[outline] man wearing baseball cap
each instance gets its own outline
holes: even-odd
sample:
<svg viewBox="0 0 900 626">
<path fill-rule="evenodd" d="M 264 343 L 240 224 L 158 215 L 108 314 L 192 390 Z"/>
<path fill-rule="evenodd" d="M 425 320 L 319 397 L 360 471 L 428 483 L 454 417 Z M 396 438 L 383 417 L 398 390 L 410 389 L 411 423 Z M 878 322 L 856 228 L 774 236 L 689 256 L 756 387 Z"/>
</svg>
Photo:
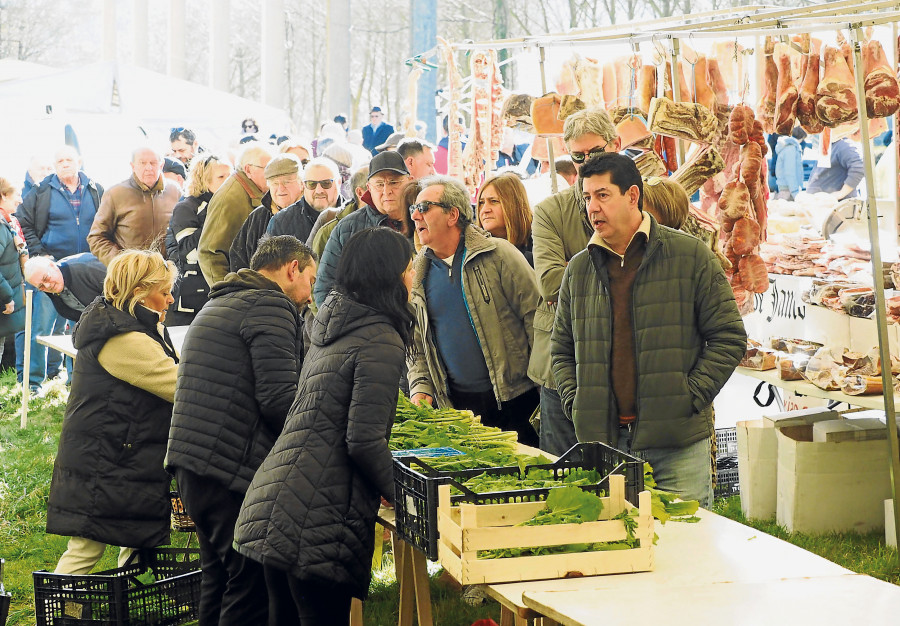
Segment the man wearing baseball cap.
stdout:
<svg viewBox="0 0 900 626">
<path fill-rule="evenodd" d="M 319 265 L 313 296 L 316 305 L 320 306 L 333 285 L 344 243 L 355 233 L 365 229 L 380 226 L 388 226 L 411 238 L 413 232 L 407 232 L 407 220 L 403 213 L 405 209 L 401 201 L 401 189 L 410 177 L 403 159 L 397 152 L 388 151 L 377 154 L 369 163 L 369 173 L 367 183 L 367 193 L 363 195 L 362 200 L 366 206 L 341 219 L 332 232 L 324 248 Z"/>
<path fill-rule="evenodd" d="M 374 105 L 370 112 L 370 124 L 362 127 L 363 141 L 363 147 L 370 151 L 374 156 L 377 152 L 377 146 L 385 143 L 394 132 L 394 127 L 383 121 L 383 113 L 380 107 Z"/>
</svg>

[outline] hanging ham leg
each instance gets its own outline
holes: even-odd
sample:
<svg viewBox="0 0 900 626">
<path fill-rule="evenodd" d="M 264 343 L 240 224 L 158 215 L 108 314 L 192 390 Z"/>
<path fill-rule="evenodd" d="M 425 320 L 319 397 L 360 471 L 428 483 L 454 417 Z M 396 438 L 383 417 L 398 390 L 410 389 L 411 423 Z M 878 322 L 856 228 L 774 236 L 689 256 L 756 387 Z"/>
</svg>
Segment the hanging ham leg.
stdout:
<svg viewBox="0 0 900 626">
<path fill-rule="evenodd" d="M 741 148 L 741 164 L 740 173 L 741 179 L 747 187 L 751 198 L 755 198 L 760 192 L 759 178 L 763 160 L 761 151 L 758 144 L 754 142 L 750 142 Z"/>
<path fill-rule="evenodd" d="M 763 125 L 764 130 L 768 133 L 774 132 L 775 113 L 777 93 L 778 69 L 773 58 L 774 48 L 774 38 L 767 36 L 765 42 L 764 55 L 765 53 L 764 66 L 764 71 L 762 91 L 762 95 L 757 106 L 757 110 Z"/>
<path fill-rule="evenodd" d="M 866 110 L 869 117 L 883 118 L 892 115 L 900 108 L 900 85 L 887 60 L 884 50 L 879 42 L 875 40 L 871 40 L 862 48 L 865 83 Z"/>
<path fill-rule="evenodd" d="M 695 89 L 695 101 L 700 104 L 707 107 L 711 113 L 715 113 L 716 97 L 708 81 L 708 63 L 705 55 L 699 55 L 696 63 L 694 67 Z"/>
<path fill-rule="evenodd" d="M 602 66 L 602 95 L 606 108 L 609 109 L 614 108 L 617 97 L 617 88 L 615 67 L 613 63 L 607 63 Z"/>
<path fill-rule="evenodd" d="M 656 95 L 657 89 L 657 80 L 656 67 L 652 65 L 644 65 L 641 67 L 639 88 L 639 101 L 638 105 L 645 116 L 649 113 L 650 101 Z"/>
<path fill-rule="evenodd" d="M 813 45 L 807 57 L 806 69 L 802 80 L 797 103 L 797 119 L 804 130 L 810 134 L 816 134 L 822 132 L 824 126 L 816 114 L 816 92 L 820 78 L 820 59 L 818 47 Z"/>
<path fill-rule="evenodd" d="M 718 60 L 710 56 L 707 60 L 707 73 L 708 81 L 715 95 L 716 103 L 719 107 L 728 106 L 728 90 L 723 76 L 720 70 Z"/>
<path fill-rule="evenodd" d="M 856 93 L 853 74 L 850 70 L 840 49 L 832 46 L 824 46 L 824 75 L 817 89 L 816 108 L 816 114 L 825 126 L 833 128 L 841 124 L 854 121 L 858 118 L 858 112 L 856 104 Z"/>
<path fill-rule="evenodd" d="M 775 114 L 775 132 L 782 135 L 790 135 L 796 118 L 796 109 L 799 91 L 792 77 L 791 59 L 786 49 L 779 49 L 777 56 L 778 77 L 777 82 L 777 96 Z"/>
<path fill-rule="evenodd" d="M 753 111 L 749 106 L 742 104 L 738 104 L 734 108 L 729 118 L 729 140 L 738 145 L 743 145 L 747 143 L 752 132 L 755 118 Z"/>
</svg>

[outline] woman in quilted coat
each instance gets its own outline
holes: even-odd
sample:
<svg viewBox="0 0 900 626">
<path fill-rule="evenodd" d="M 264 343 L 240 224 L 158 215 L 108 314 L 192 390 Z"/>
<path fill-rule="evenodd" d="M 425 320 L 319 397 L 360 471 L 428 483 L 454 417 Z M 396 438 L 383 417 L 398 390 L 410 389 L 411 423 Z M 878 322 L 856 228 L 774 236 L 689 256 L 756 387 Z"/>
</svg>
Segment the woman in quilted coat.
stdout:
<svg viewBox="0 0 900 626">
<path fill-rule="evenodd" d="M 349 238 L 338 266 L 336 286 L 323 301 L 310 331 L 312 346 L 305 359 L 296 396 L 282 432 L 249 486 L 235 529 L 235 549 L 264 565 L 270 600 L 270 624 L 336 625 L 349 623 L 350 598 L 367 596 L 374 545 L 374 522 L 381 498 L 393 501 L 393 472 L 388 440 L 394 417 L 401 371 L 411 342 L 413 317 L 407 305 L 413 276 L 411 263 L 413 248 L 406 238 L 391 229 L 382 227 L 362 231 Z"/>
</svg>

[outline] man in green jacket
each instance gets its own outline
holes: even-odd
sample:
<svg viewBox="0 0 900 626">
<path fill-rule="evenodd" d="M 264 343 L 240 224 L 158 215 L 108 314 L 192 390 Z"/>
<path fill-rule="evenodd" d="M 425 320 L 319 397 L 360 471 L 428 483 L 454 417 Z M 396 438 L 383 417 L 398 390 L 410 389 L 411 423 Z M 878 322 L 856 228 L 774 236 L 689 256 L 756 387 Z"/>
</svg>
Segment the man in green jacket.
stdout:
<svg viewBox="0 0 900 626">
<path fill-rule="evenodd" d="M 551 365 L 565 413 L 573 420 L 579 441 L 601 441 L 646 459 L 653 467 L 658 487 L 709 506 L 712 501 L 710 439 L 714 431 L 711 403 L 731 375 L 746 349 L 746 334 L 731 289 L 716 257 L 703 241 L 660 225 L 642 209 L 643 182 L 632 160 L 622 155 L 605 153 L 592 157 L 582 166 L 579 175 L 588 216 L 594 231 L 587 248 L 572 258 L 563 277 L 551 341 Z"/>
<path fill-rule="evenodd" d="M 550 339 L 561 282 L 566 266 L 573 256 L 585 248 L 593 230 L 588 220 L 580 185 L 577 181 L 572 186 L 546 199 L 535 205 L 532 228 L 534 264 L 541 300 L 534 317 L 534 346 L 528 370 L 529 378 L 540 385 L 540 448 L 549 453 L 560 456 L 577 442 L 573 423 L 563 413 L 557 387 L 550 370 Z M 576 171 L 588 156 L 604 151 L 616 152 L 620 145 L 615 128 L 606 111 L 600 107 L 578 111 L 566 118 L 563 136 Z"/>
<path fill-rule="evenodd" d="M 410 210 L 422 248 L 413 261 L 415 273 L 410 300 L 415 313 L 414 352 L 410 360 L 408 376 L 411 399 L 445 407 L 472 410 L 487 425 L 517 432 L 519 441 L 527 445 L 537 445 L 537 436 L 528 419 L 539 402 L 538 392 L 526 373 L 533 340 L 532 321 L 539 297 L 533 271 L 522 253 L 506 240 L 493 237 L 472 225 L 473 211 L 468 191 L 458 180 L 444 176 L 432 176 L 420 181 L 422 188 Z"/>
</svg>

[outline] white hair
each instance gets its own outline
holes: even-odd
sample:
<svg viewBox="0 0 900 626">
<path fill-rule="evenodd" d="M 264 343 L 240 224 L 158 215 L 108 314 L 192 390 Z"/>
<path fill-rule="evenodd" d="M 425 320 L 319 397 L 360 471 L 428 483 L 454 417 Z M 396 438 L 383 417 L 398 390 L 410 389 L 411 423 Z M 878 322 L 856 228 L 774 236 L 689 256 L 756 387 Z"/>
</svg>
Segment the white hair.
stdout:
<svg viewBox="0 0 900 626">
<path fill-rule="evenodd" d="M 318 166 L 327 168 L 332 173 L 332 178 L 336 181 L 342 181 L 341 176 L 337 164 L 329 158 L 323 157 L 316 157 L 309 162 L 303 169 L 302 179 L 306 181 L 307 172 L 313 167 Z"/>
</svg>

